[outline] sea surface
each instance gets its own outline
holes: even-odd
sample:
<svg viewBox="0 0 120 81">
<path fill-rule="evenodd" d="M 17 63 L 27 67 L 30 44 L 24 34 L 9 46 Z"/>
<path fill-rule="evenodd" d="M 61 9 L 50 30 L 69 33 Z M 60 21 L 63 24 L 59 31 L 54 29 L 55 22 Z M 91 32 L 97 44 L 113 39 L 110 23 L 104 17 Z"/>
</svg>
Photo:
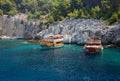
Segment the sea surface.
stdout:
<svg viewBox="0 0 120 81">
<path fill-rule="evenodd" d="M 0 40 L 0 81 L 120 81 L 120 48 L 104 48 L 104 49 L 101 54 L 91 55 L 86 55 L 83 50 L 83 47 L 81 46 L 69 44 L 67 44 L 63 47 L 58 49 L 50 49 L 41 47 L 39 44 L 31 44 L 24 40 Z"/>
</svg>

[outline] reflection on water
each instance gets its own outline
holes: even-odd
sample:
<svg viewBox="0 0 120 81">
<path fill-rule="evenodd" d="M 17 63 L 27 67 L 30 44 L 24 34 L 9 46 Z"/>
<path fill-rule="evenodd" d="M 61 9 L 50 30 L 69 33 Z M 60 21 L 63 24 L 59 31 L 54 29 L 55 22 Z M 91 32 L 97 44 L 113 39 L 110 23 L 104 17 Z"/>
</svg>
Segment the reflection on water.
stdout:
<svg viewBox="0 0 120 81">
<path fill-rule="evenodd" d="M 65 45 L 64 47 L 57 49 L 46 49 L 36 44 L 22 43 L 27 41 L 21 40 L 18 41 L 14 40 L 8 41 L 0 41 L 0 81 L 105 81 L 109 80 L 113 81 L 117 80 L 118 81 L 120 80 L 120 48 L 113 49 L 109 49 L 105 48 L 102 54 L 90 55 L 86 55 L 83 50 L 82 47 L 83 46 L 71 45 Z"/>
</svg>

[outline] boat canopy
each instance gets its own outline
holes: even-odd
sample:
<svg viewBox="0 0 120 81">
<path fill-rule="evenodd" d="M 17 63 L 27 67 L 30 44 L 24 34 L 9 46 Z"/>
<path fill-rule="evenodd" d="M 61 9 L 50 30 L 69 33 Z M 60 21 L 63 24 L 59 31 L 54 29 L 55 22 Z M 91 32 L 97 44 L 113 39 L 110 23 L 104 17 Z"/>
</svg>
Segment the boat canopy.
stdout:
<svg viewBox="0 0 120 81">
<path fill-rule="evenodd" d="M 95 39 L 89 39 L 88 41 L 87 39 L 87 44 L 101 44 L 101 40 Z"/>
<path fill-rule="evenodd" d="M 61 35 L 53 35 L 55 36 L 52 35 L 50 36 L 41 40 L 44 42 L 59 42 L 63 41 L 63 36 Z"/>
<path fill-rule="evenodd" d="M 54 39 L 58 39 L 63 38 L 63 35 L 55 35 L 53 36 L 49 36 L 48 38 Z"/>
</svg>

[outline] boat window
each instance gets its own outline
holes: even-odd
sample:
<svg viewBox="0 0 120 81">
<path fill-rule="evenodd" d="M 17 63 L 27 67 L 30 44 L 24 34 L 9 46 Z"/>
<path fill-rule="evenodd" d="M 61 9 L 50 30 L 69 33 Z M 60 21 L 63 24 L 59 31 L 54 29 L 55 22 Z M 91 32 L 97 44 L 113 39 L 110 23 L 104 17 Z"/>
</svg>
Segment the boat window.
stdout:
<svg viewBox="0 0 120 81">
<path fill-rule="evenodd" d="M 95 43 L 92 45 L 100 45 L 102 44 Z"/>
<path fill-rule="evenodd" d="M 61 42 L 56 42 L 56 44 L 63 43 Z"/>
<path fill-rule="evenodd" d="M 88 45 L 93 45 L 91 44 L 85 44 Z"/>
<path fill-rule="evenodd" d="M 100 45 L 102 44 L 94 43 L 90 44 L 90 43 L 85 44 L 88 45 Z"/>
</svg>

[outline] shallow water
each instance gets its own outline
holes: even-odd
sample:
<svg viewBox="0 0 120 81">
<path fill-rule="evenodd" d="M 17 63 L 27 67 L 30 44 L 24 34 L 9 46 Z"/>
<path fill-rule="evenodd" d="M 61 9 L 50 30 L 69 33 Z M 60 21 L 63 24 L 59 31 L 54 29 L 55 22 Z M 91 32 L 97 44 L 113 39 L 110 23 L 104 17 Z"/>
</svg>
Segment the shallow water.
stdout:
<svg viewBox="0 0 120 81">
<path fill-rule="evenodd" d="M 88 55 L 84 54 L 82 47 L 82 46 L 66 44 L 63 48 L 55 49 L 46 49 L 37 44 L 30 44 L 23 40 L 0 40 L 0 81 L 120 81 L 120 48 L 104 48 L 102 54 L 92 55 Z"/>
</svg>

